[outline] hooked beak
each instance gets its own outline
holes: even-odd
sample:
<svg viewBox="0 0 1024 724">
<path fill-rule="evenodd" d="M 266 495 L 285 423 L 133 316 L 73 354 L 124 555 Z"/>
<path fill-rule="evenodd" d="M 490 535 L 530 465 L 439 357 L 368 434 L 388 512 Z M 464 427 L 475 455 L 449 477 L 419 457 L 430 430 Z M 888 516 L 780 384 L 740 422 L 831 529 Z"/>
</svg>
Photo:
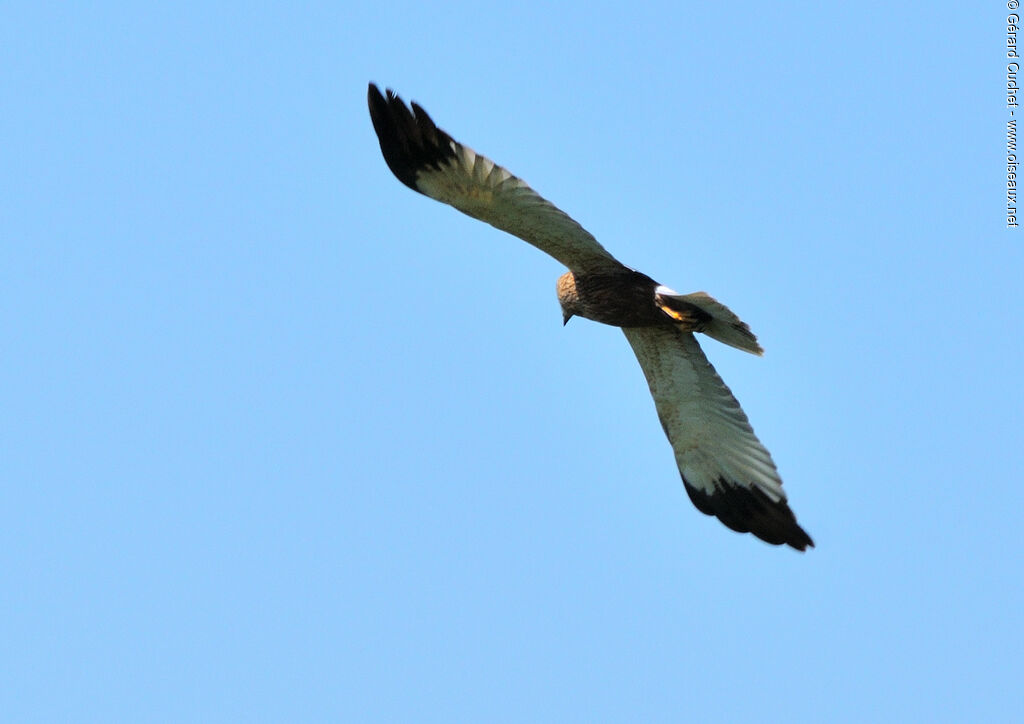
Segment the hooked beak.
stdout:
<svg viewBox="0 0 1024 724">
<path fill-rule="evenodd" d="M 567 324 L 570 319 L 574 316 L 572 312 L 564 311 L 563 312 L 563 327 Z"/>
</svg>

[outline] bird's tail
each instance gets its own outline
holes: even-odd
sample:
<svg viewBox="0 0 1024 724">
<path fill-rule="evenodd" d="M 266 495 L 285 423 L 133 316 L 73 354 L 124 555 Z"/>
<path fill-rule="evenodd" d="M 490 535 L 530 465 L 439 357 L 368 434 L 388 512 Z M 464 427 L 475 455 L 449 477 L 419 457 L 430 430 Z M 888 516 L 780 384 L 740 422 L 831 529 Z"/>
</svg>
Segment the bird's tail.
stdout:
<svg viewBox="0 0 1024 724">
<path fill-rule="evenodd" d="M 697 292 L 683 295 L 660 292 L 656 294 L 663 305 L 670 308 L 675 306 L 688 305 L 695 307 L 709 316 L 710 320 L 704 321 L 695 329 L 723 343 L 757 355 L 763 354 L 763 350 L 747 324 L 743 322 L 728 308 L 704 292 Z"/>
</svg>

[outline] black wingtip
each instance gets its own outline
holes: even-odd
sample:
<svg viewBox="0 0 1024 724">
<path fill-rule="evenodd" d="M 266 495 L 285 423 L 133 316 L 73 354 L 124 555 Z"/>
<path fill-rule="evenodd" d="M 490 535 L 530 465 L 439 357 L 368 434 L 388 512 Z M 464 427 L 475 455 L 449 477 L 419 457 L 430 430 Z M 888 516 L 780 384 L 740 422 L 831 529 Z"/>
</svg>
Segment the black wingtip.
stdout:
<svg viewBox="0 0 1024 724">
<path fill-rule="evenodd" d="M 712 495 L 690 485 L 684 480 L 684 486 L 692 502 L 701 512 L 715 517 L 732 530 L 743 533 L 749 532 L 766 542 L 775 545 L 786 544 L 801 552 L 814 545 L 813 540 L 797 522 L 794 514 L 785 500 L 774 501 L 759 489 L 740 487 L 721 481 Z"/>
<path fill-rule="evenodd" d="M 377 85 L 371 82 L 368 87 L 368 105 L 371 118 L 385 160 L 392 172 L 403 184 L 417 191 L 416 180 L 419 171 L 429 168 L 438 168 L 443 161 L 454 156 L 453 141 L 445 132 L 437 128 L 427 113 L 416 103 L 411 103 L 411 109 L 389 88 L 383 95 Z"/>
</svg>

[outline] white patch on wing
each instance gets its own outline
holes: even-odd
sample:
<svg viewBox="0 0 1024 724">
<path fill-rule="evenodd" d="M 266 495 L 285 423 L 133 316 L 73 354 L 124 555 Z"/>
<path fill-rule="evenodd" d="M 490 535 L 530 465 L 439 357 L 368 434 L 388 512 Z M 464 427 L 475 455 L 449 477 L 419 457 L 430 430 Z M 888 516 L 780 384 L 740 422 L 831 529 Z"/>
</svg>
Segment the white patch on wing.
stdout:
<svg viewBox="0 0 1024 724">
<path fill-rule="evenodd" d="M 453 142 L 455 156 L 439 168 L 421 169 L 416 176 L 416 187 L 421 193 L 453 206 L 463 212 L 522 239 L 551 255 L 571 269 L 581 270 L 622 269 L 621 264 L 590 234 L 569 216 L 534 192 L 524 181 L 489 159 L 460 144 Z"/>
<path fill-rule="evenodd" d="M 737 401 L 709 362 L 692 334 L 669 327 L 623 328 L 643 370 L 663 427 L 673 449 L 680 472 L 689 485 L 711 495 L 723 480 L 727 485 L 761 489 L 774 503 L 786 500 L 781 480 L 770 454 L 759 441 Z"/>
</svg>

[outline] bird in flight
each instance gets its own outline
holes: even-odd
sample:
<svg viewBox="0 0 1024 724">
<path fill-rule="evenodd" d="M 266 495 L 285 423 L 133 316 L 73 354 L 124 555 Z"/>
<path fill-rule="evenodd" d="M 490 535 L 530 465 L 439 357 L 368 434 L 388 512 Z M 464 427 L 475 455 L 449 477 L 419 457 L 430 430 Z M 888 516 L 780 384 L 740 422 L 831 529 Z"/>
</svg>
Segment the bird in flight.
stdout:
<svg viewBox="0 0 1024 724">
<path fill-rule="evenodd" d="M 728 345 L 760 356 L 763 351 L 748 326 L 726 307 L 702 291 L 683 295 L 620 263 L 589 232 L 507 170 L 449 137 L 415 101 L 409 108 L 391 89 L 383 95 L 373 82 L 368 87 L 369 111 L 385 161 L 395 176 L 407 187 L 518 237 L 554 257 L 570 269 L 556 281 L 564 324 L 574 315 L 621 328 L 641 365 L 687 492 L 697 509 L 739 532 L 749 532 L 772 545 L 786 544 L 801 551 L 814 544 L 792 513 L 773 459 L 758 439 L 741 407 L 705 356 L 694 334 L 699 332 Z"/>
</svg>

